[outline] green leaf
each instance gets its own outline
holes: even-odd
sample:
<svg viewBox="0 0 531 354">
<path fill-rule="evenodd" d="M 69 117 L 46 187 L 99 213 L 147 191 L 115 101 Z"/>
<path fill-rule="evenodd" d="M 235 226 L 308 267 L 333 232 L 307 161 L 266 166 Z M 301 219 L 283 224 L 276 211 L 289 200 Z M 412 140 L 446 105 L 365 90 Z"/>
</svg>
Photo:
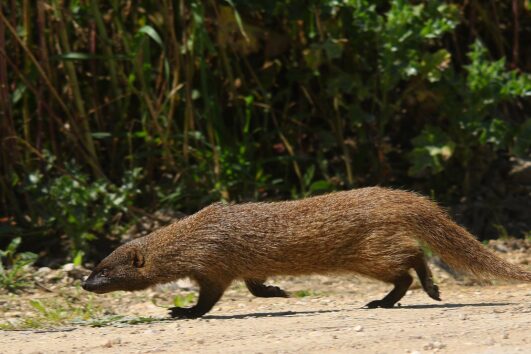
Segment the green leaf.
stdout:
<svg viewBox="0 0 531 354">
<path fill-rule="evenodd" d="M 247 33 L 245 31 L 242 19 L 241 19 L 240 15 L 235 6 L 232 0 L 225 0 L 233 9 L 234 13 L 234 17 L 238 26 L 239 30 L 243 37 L 247 40 L 249 40 Z"/>
<path fill-rule="evenodd" d="M 83 258 L 85 254 L 85 252 L 81 250 L 78 250 L 73 260 L 74 267 L 75 266 L 81 266 L 82 264 Z"/>
<path fill-rule="evenodd" d="M 185 295 L 178 295 L 174 297 L 173 301 L 173 305 L 179 307 L 185 307 L 194 301 L 196 296 L 192 293 Z"/>
<path fill-rule="evenodd" d="M 16 104 L 21 100 L 25 93 L 27 89 L 25 85 L 23 84 L 18 84 L 12 96 L 12 103 L 15 104 Z"/>
<path fill-rule="evenodd" d="M 164 49 L 164 44 L 161 38 L 154 28 L 148 25 L 141 27 L 138 32 L 138 33 L 142 33 L 145 34 L 155 41 L 160 47 Z"/>
<path fill-rule="evenodd" d="M 70 53 L 66 53 L 59 55 L 54 56 L 52 59 L 69 60 L 91 60 L 96 59 L 99 57 L 97 55 L 89 54 L 90 53 L 74 52 L 68 52 Z"/>
<path fill-rule="evenodd" d="M 312 165 L 310 166 L 309 166 L 304 175 L 304 181 L 306 186 L 309 186 L 311 182 L 313 179 L 315 171 L 315 167 L 316 166 Z"/>
<path fill-rule="evenodd" d="M 14 255 L 21 242 L 21 237 L 17 237 L 13 239 L 12 240 L 9 244 L 6 249 L 6 254 L 13 255 Z"/>
<path fill-rule="evenodd" d="M 312 193 L 317 192 L 324 192 L 329 191 L 333 189 L 333 185 L 329 182 L 325 180 L 320 180 L 312 183 L 310 187 L 310 190 Z"/>
<path fill-rule="evenodd" d="M 96 139 L 103 139 L 108 138 L 112 136 L 111 133 L 107 132 L 94 132 L 90 134 Z"/>
<path fill-rule="evenodd" d="M 45 307 L 41 301 L 39 300 L 33 300 L 33 299 L 29 301 L 31 306 L 37 310 L 39 312 L 44 315 L 48 314 L 47 313 L 47 311 Z"/>
<path fill-rule="evenodd" d="M 34 263 L 37 259 L 37 254 L 30 252 L 25 252 L 17 254 L 16 258 L 16 262 L 20 264 L 20 267 Z"/>
<path fill-rule="evenodd" d="M 407 155 L 412 165 L 409 170 L 409 175 L 417 176 L 422 174 L 429 170 L 433 174 L 440 173 L 444 168 L 444 162 L 448 160 L 453 154 L 455 147 L 455 143 L 450 139 L 448 135 L 439 128 L 435 127 L 428 127 L 423 130 L 421 134 L 412 140 L 413 144 L 416 147 Z"/>
</svg>

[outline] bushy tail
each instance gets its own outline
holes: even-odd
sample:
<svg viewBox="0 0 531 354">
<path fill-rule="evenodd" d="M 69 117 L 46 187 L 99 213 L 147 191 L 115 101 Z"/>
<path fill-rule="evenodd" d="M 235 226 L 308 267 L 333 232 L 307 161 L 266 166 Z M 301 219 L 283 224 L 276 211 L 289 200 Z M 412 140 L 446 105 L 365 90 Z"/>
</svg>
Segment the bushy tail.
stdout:
<svg viewBox="0 0 531 354">
<path fill-rule="evenodd" d="M 455 269 L 471 273 L 480 278 L 486 278 L 490 277 L 508 279 L 513 279 L 527 281 L 531 281 L 531 272 L 527 271 L 520 267 L 510 263 L 502 259 L 486 248 L 467 231 L 462 227 L 453 222 L 442 210 L 435 206 L 433 213 L 418 214 L 413 216 L 417 221 L 412 224 L 419 225 L 418 238 L 423 241 L 449 265 Z"/>
</svg>

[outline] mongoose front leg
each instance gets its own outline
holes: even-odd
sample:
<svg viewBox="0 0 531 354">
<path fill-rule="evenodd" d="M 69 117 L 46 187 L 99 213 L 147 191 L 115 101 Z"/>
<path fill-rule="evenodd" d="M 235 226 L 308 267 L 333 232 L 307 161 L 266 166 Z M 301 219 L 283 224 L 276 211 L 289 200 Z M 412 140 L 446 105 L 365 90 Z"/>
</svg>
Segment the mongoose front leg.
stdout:
<svg viewBox="0 0 531 354">
<path fill-rule="evenodd" d="M 392 308 L 396 302 L 397 302 L 404 296 L 412 282 L 413 278 L 407 273 L 396 279 L 394 283 L 394 287 L 383 299 L 379 300 L 372 301 L 364 306 L 370 309 L 375 308 Z"/>
<path fill-rule="evenodd" d="M 276 286 L 269 286 L 264 284 L 264 280 L 258 279 L 245 279 L 245 283 L 248 289 L 254 296 L 261 297 L 267 297 L 265 298 L 274 297 L 289 297 L 288 293 Z"/>
<path fill-rule="evenodd" d="M 207 280 L 202 280 L 198 281 L 200 288 L 198 301 L 196 305 L 188 308 L 178 307 L 171 307 L 169 313 L 172 318 L 187 318 L 191 319 L 200 317 L 209 312 L 221 297 L 227 286 Z"/>
</svg>

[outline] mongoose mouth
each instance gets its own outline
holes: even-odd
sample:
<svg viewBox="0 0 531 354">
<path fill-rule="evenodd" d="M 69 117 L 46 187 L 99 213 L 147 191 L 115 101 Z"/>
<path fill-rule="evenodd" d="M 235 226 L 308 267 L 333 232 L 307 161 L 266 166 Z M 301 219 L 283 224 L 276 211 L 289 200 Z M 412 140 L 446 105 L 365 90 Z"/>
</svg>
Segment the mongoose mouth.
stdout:
<svg viewBox="0 0 531 354">
<path fill-rule="evenodd" d="M 102 271 L 94 272 L 80 285 L 84 290 L 92 292 L 98 294 L 102 294 L 117 290 L 116 287 L 117 283 L 107 276 L 107 270 Z"/>
<path fill-rule="evenodd" d="M 148 288 L 150 284 L 145 282 L 140 282 L 134 279 L 129 279 L 113 278 L 105 276 L 101 276 L 97 273 L 89 276 L 81 285 L 84 290 L 98 294 L 102 294 L 117 291 L 133 291 L 142 290 Z"/>
<path fill-rule="evenodd" d="M 96 279 L 92 278 L 91 280 L 90 276 L 88 279 L 83 282 L 81 286 L 84 290 L 100 294 L 106 293 L 112 291 L 113 291 L 110 287 L 110 282 L 100 278 L 101 279 Z"/>
</svg>

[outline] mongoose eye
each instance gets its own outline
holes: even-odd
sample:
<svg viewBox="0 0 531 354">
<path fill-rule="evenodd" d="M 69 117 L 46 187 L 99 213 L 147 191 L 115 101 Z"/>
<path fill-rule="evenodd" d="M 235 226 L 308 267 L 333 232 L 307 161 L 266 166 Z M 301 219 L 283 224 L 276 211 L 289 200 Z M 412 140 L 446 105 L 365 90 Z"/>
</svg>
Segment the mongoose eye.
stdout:
<svg viewBox="0 0 531 354">
<path fill-rule="evenodd" d="M 107 277 L 108 275 L 108 271 L 107 269 L 103 269 L 99 272 L 99 276 L 103 277 Z"/>
</svg>

